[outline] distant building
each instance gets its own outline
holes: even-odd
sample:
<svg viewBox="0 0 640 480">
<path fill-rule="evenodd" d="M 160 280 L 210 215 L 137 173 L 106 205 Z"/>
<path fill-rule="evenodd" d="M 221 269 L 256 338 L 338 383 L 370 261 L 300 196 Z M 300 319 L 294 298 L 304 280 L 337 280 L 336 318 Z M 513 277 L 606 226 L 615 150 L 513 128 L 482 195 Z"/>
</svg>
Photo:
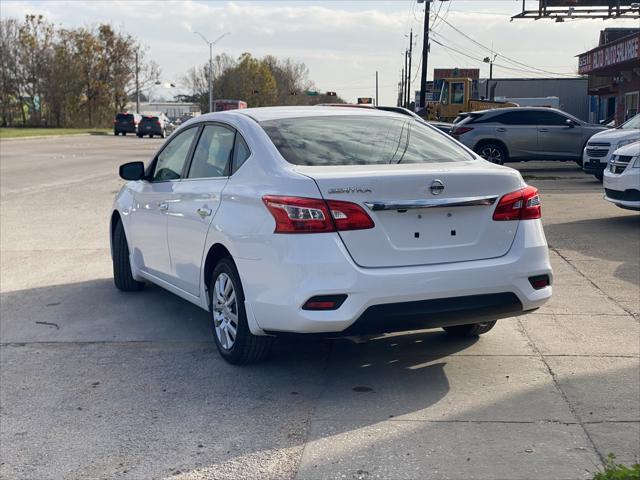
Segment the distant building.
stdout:
<svg viewBox="0 0 640 480">
<path fill-rule="evenodd" d="M 590 116 L 593 121 L 603 120 L 614 117 L 616 126 L 638 113 L 640 100 L 640 28 L 607 28 L 600 32 L 599 42 L 597 47 L 579 55 L 578 62 L 579 73 L 588 75 L 588 92 L 591 96 L 590 109 Z"/>
<path fill-rule="evenodd" d="M 140 114 L 149 113 L 156 113 L 161 112 L 171 118 L 176 117 L 181 117 L 186 115 L 197 116 L 201 114 L 201 110 L 199 104 L 195 103 L 175 102 L 152 102 L 140 103 Z M 127 110 L 131 112 L 135 112 L 136 106 L 135 102 L 127 104 Z"/>
<path fill-rule="evenodd" d="M 584 77 L 576 77 L 574 78 L 495 78 L 491 80 L 485 79 L 479 79 L 479 91 L 484 93 L 486 89 L 486 82 L 489 81 L 490 98 L 508 98 L 558 97 L 560 109 L 582 120 L 589 121 L 589 110 L 588 79 Z"/>
</svg>

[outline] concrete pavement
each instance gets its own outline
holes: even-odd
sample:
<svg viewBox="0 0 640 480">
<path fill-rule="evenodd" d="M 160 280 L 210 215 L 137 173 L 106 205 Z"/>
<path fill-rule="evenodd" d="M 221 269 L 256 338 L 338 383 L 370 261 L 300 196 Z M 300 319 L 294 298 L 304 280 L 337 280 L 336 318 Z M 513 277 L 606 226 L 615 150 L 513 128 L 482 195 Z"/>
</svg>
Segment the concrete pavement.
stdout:
<svg viewBox="0 0 640 480">
<path fill-rule="evenodd" d="M 116 167 L 127 160 L 149 160 L 161 141 L 128 137 L 79 137 L 0 143 L 0 478 L 178 478 L 298 478 L 591 479 L 609 451 L 625 464 L 640 460 L 640 326 L 640 217 L 602 201 L 601 185 L 569 163 L 514 164 L 543 193 L 543 215 L 555 273 L 554 299 L 533 315 L 501 321 L 491 333 L 476 342 L 449 338 L 438 330 L 383 336 L 366 341 L 278 342 L 272 361 L 239 369 L 223 362 L 211 341 L 207 313 L 153 286 L 132 295 L 114 289 L 108 250 L 108 219 L 112 198 L 121 184 Z"/>
</svg>

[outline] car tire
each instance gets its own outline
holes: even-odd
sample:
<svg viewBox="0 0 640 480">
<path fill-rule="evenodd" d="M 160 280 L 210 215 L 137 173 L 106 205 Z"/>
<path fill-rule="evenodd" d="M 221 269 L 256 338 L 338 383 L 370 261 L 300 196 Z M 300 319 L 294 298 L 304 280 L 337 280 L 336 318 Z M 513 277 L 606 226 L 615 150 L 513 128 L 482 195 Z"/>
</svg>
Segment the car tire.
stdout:
<svg viewBox="0 0 640 480">
<path fill-rule="evenodd" d="M 139 291 L 144 287 L 144 283 L 135 280 L 132 275 L 128 245 L 122 222 L 118 221 L 114 228 L 113 237 L 113 254 L 112 258 L 114 282 L 116 287 L 122 291 Z"/>
<path fill-rule="evenodd" d="M 487 322 L 472 324 L 453 326 L 443 327 L 443 330 L 448 334 L 461 337 L 476 337 L 480 335 L 484 334 L 490 331 L 495 325 L 497 321 L 490 321 L 492 322 Z"/>
<path fill-rule="evenodd" d="M 150 139 L 154 138 L 154 135 L 153 134 L 149 134 L 149 138 L 152 138 Z"/>
<path fill-rule="evenodd" d="M 225 257 L 217 264 L 212 274 L 209 291 L 211 309 L 212 331 L 216 345 L 222 357 L 228 362 L 235 365 L 254 363 L 264 360 L 269 354 L 274 337 L 252 335 L 249 328 L 244 303 L 244 295 L 241 283 L 235 264 L 230 257 Z M 233 332 L 235 328 L 235 337 Z"/>
<path fill-rule="evenodd" d="M 138 138 L 143 138 L 143 135 L 141 134 L 137 134 Z"/>
<path fill-rule="evenodd" d="M 115 131 L 114 132 L 114 136 L 118 136 L 119 134 L 119 132 Z"/>
<path fill-rule="evenodd" d="M 594 173 L 595 178 L 600 182 L 602 183 L 603 181 L 604 176 L 604 172 L 596 172 L 598 173 Z"/>
<path fill-rule="evenodd" d="M 123 132 L 122 135 L 125 136 L 128 134 L 125 132 Z"/>
<path fill-rule="evenodd" d="M 498 143 L 484 143 L 476 147 L 475 151 L 486 160 L 497 164 L 502 165 L 506 162 L 508 158 L 507 153 L 505 149 L 502 145 Z"/>
<path fill-rule="evenodd" d="M 160 135 L 161 138 L 164 139 L 166 135 L 166 133 L 164 129 Z"/>
</svg>

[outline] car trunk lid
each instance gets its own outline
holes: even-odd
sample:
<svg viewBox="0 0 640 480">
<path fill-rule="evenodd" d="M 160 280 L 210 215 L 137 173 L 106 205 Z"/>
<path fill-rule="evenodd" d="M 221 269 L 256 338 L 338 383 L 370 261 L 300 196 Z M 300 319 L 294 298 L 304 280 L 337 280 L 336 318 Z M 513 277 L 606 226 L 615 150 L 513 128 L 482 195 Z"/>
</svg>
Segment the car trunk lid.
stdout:
<svg viewBox="0 0 640 480">
<path fill-rule="evenodd" d="M 339 235 L 354 261 L 362 267 L 381 267 L 427 265 L 485 259 L 503 256 L 508 252 L 515 236 L 518 221 L 493 221 L 492 214 L 501 196 L 524 186 L 521 176 L 514 170 L 477 161 L 398 165 L 336 166 L 295 166 L 295 171 L 314 179 L 324 199 L 351 201 L 363 207 L 375 222 L 375 228 L 364 230 L 340 231 Z"/>
</svg>

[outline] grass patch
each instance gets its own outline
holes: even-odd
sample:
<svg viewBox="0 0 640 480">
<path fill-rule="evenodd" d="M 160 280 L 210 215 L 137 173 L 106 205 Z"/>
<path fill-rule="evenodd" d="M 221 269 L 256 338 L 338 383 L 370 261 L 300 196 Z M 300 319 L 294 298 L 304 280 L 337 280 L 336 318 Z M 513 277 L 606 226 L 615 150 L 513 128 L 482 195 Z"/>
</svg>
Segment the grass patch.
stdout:
<svg viewBox="0 0 640 480">
<path fill-rule="evenodd" d="M 615 461 L 616 456 L 610 453 L 604 461 L 604 471 L 597 473 L 593 480 L 640 480 L 640 464 L 636 464 L 630 467 L 627 467 L 621 464 L 617 464 Z"/>
<path fill-rule="evenodd" d="M 0 128 L 0 138 L 16 138 L 40 136 L 63 135 L 84 134 L 105 135 L 113 131 L 110 129 L 98 129 L 76 128 Z"/>
</svg>

